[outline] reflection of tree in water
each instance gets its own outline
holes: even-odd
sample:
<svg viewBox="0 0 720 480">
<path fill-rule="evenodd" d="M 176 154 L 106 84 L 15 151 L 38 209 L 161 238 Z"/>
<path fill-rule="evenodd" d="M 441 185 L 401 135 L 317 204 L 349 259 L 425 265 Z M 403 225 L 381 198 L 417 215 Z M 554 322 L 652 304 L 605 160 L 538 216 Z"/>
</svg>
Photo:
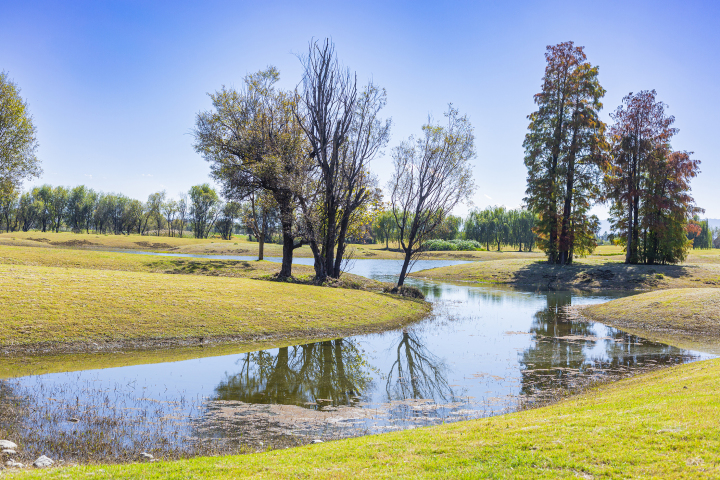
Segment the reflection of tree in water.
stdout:
<svg viewBox="0 0 720 480">
<path fill-rule="evenodd" d="M 547 297 L 547 307 L 536 313 L 530 330 L 535 336 L 535 344 L 523 352 L 521 358 L 522 382 L 521 395 L 532 395 L 542 391 L 558 388 L 570 389 L 578 385 L 578 380 L 582 377 L 589 380 L 593 375 L 615 374 L 620 375 L 631 369 L 636 369 L 645 365 L 649 359 L 655 365 L 675 363 L 686 358 L 682 351 L 674 347 L 646 341 L 632 335 L 610 328 L 608 334 L 614 341 L 598 340 L 591 323 L 572 321 L 565 312 L 563 308 L 572 304 L 572 294 L 568 292 L 548 292 Z M 588 357 L 589 351 L 595 347 L 598 341 L 605 342 L 605 358 Z M 559 338 L 569 336 L 575 339 Z"/>
<path fill-rule="evenodd" d="M 389 400 L 430 399 L 440 402 L 454 401 L 455 395 L 447 380 L 447 366 L 444 361 L 430 352 L 423 344 L 416 332 L 404 330 L 396 348 L 396 358 L 387 375 L 386 391 Z"/>
<path fill-rule="evenodd" d="M 259 351 L 246 354 L 240 362 L 241 369 L 238 373 L 228 377 L 215 388 L 217 400 L 238 400 L 246 403 L 261 404 L 269 404 L 302 405 L 320 400 L 330 400 L 335 405 L 342 405 L 351 403 L 353 397 L 359 396 L 368 389 L 372 380 L 368 367 L 359 348 L 353 341 L 345 339 L 328 341 L 281 348 L 274 354 L 267 351 Z"/>
</svg>

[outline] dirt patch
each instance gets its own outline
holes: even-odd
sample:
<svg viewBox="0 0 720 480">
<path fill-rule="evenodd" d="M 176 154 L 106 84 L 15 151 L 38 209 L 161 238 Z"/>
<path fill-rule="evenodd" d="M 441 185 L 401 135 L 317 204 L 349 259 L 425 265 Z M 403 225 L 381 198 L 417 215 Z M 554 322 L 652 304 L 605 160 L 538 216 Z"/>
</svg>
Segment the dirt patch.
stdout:
<svg viewBox="0 0 720 480">
<path fill-rule="evenodd" d="M 52 244 L 51 240 L 50 240 L 46 238 L 36 238 L 28 237 L 27 240 L 44 243 L 51 244 Z"/>
<path fill-rule="evenodd" d="M 170 244 L 159 242 L 155 242 L 142 241 L 134 243 L 141 248 L 156 249 L 175 249 L 177 248 Z"/>
<path fill-rule="evenodd" d="M 70 241 L 58 242 L 49 242 L 52 246 L 74 247 L 97 246 L 101 245 L 96 243 L 85 240 L 68 240 Z"/>
</svg>

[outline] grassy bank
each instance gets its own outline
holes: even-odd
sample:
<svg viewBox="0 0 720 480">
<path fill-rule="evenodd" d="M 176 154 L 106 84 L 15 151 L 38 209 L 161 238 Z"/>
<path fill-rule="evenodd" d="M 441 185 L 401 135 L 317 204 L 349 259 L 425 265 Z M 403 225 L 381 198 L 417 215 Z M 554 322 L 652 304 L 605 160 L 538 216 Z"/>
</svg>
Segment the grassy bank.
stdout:
<svg viewBox="0 0 720 480">
<path fill-rule="evenodd" d="M 10 478 L 265 478 L 579 478 L 717 478 L 720 474 L 720 422 L 720 360 L 709 360 L 666 369 L 606 385 L 548 407 L 479 420 L 352 439 L 266 453 L 145 464 L 65 467 L 47 470 L 9 473 Z"/>
<path fill-rule="evenodd" d="M 0 234 L 0 245 L 34 247 L 103 250 L 133 250 L 212 255 L 229 255 L 258 256 L 258 242 L 248 242 L 246 236 L 237 236 L 228 241 L 217 238 L 203 239 L 130 235 L 107 235 L 41 232 L 13 232 Z M 538 252 L 516 252 L 510 249 L 500 252 L 465 252 L 461 251 L 429 252 L 426 258 L 439 259 L 478 260 L 518 258 L 538 258 L 543 255 Z M 349 245 L 353 258 L 364 259 L 402 259 L 403 255 L 396 245 L 391 245 L 387 250 L 384 245 L 374 244 L 370 245 Z M 282 257 L 282 245 L 266 243 L 264 252 L 266 257 Z M 308 245 L 295 250 L 294 255 L 301 258 L 312 258 L 312 253 Z"/>
<path fill-rule="evenodd" d="M 638 295 L 614 300 L 606 303 L 583 307 L 580 310 L 581 314 L 591 319 L 641 336 L 653 340 L 680 347 L 720 354 L 720 289 L 712 288 L 697 288 L 693 289 L 676 289 L 645 293 Z"/>
<path fill-rule="evenodd" d="M 460 281 L 484 284 L 503 284 L 515 287 L 548 290 L 639 290 L 720 286 L 720 264 L 710 261 L 720 256 L 708 256 L 703 263 L 675 265 L 629 265 L 598 255 L 575 260 L 573 264 L 568 266 L 550 265 L 543 261 L 535 259 L 477 262 L 419 271 L 411 275 L 416 277 L 444 281 Z"/>
<path fill-rule="evenodd" d="M 154 256 L 102 251 L 59 248 L 42 248 L 7 246 L 0 246 L 0 264 L 75 268 L 105 270 L 115 270 L 136 272 L 216 276 L 265 280 L 274 280 L 280 269 L 280 263 L 265 261 L 248 261 Z M 370 290 L 381 290 L 386 284 L 352 274 L 345 274 L 334 285 L 340 287 Z M 312 284 L 314 277 L 314 270 L 311 266 L 293 265 L 293 278 L 288 281 L 303 284 Z"/>
<path fill-rule="evenodd" d="M 0 265 L 0 304 L 3 308 L 0 349 L 6 352 L 27 353 L 75 350 L 106 350 L 116 348 L 194 344 L 218 340 L 257 341 L 268 338 L 280 340 L 288 337 L 313 338 L 344 335 L 351 332 L 386 328 L 419 318 L 429 310 L 427 304 L 364 291 L 321 288 L 301 285 L 209 276 L 162 275 L 150 273 L 16 265 Z"/>
</svg>

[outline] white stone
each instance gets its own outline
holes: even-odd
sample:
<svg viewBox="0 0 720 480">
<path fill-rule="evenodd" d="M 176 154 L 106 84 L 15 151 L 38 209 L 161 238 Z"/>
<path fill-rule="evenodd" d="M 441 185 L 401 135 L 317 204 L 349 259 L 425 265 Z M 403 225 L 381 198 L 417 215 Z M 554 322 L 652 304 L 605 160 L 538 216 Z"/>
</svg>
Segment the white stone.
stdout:
<svg viewBox="0 0 720 480">
<path fill-rule="evenodd" d="M 140 455 L 141 458 L 145 460 L 153 460 L 154 458 L 154 456 L 153 455 L 146 452 L 142 452 Z"/>
<path fill-rule="evenodd" d="M 13 455 L 17 454 L 16 450 L 12 449 L 3 449 L 1 452 L 2 454 Z"/>
<path fill-rule="evenodd" d="M 318 439 L 315 439 L 314 441 L 313 439 L 311 443 L 316 444 L 323 443 L 323 441 Z"/>
<path fill-rule="evenodd" d="M 0 449 L 16 449 L 17 445 L 14 443 L 10 441 L 6 440 L 0 440 Z"/>
<path fill-rule="evenodd" d="M 18 462 L 12 461 L 14 460 L 10 460 L 5 463 L 5 465 L 6 467 L 11 468 L 23 468 L 24 466 L 24 464 Z"/>
<path fill-rule="evenodd" d="M 43 455 L 36 459 L 34 463 L 33 461 L 33 466 L 37 468 L 43 468 L 51 466 L 54 462 L 54 461 L 44 455 Z"/>
</svg>

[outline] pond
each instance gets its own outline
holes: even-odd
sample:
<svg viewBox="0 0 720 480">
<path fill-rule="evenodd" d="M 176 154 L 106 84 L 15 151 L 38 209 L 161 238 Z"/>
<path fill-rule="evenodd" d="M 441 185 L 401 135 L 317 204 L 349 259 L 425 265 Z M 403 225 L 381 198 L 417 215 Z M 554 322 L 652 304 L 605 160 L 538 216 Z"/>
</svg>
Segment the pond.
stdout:
<svg viewBox="0 0 720 480">
<path fill-rule="evenodd" d="M 434 305 L 433 315 L 406 329 L 272 349 L 170 362 L 11 378 L 0 384 L 0 400 L 6 403 L 4 421 L 22 437 L 29 455 L 44 454 L 67 460 L 123 460 L 145 450 L 164 458 L 219 452 L 254 451 L 372 433 L 379 433 L 499 414 L 542 403 L 602 379 L 621 377 L 654 368 L 701 359 L 709 356 L 652 342 L 597 323 L 577 321 L 564 310 L 567 306 L 603 302 L 624 294 L 619 292 L 597 294 L 562 292 L 527 292 L 498 287 L 430 282 L 410 279 Z M 391 260 L 357 260 L 347 269 L 354 273 L 389 282 L 399 270 L 399 262 Z M 415 265 L 419 269 L 464 262 L 429 260 Z M 247 260 L 251 257 L 221 257 Z M 297 259 L 300 264 L 313 259 Z"/>
</svg>

